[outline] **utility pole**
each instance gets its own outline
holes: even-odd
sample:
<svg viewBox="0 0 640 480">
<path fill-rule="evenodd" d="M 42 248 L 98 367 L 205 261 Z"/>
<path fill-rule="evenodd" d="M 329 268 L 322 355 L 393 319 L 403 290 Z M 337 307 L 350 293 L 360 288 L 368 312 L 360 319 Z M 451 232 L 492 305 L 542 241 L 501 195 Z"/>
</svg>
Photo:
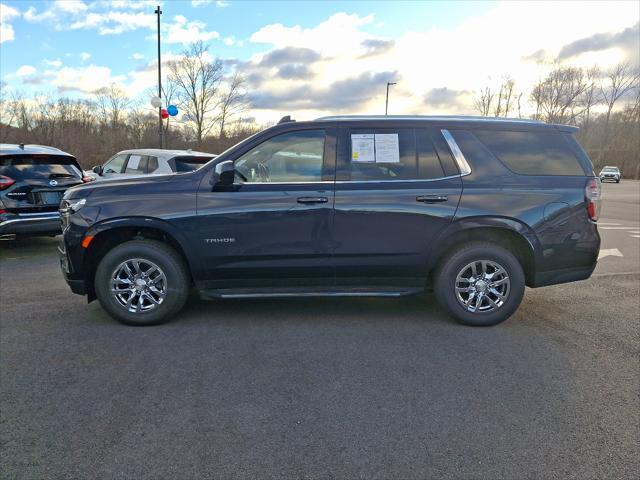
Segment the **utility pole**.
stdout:
<svg viewBox="0 0 640 480">
<path fill-rule="evenodd" d="M 388 113 L 388 109 L 389 91 L 389 87 L 398 83 L 395 82 L 387 82 L 386 89 L 386 93 L 385 112 L 385 117 Z"/>
<path fill-rule="evenodd" d="M 161 69 L 161 47 L 160 18 L 162 11 L 159 4 L 154 12 L 157 16 L 157 42 L 158 64 L 158 97 L 162 99 Z M 162 105 L 158 106 L 159 124 L 159 138 L 160 148 L 163 149 L 164 147 L 164 133 L 163 128 L 162 109 Z"/>
</svg>

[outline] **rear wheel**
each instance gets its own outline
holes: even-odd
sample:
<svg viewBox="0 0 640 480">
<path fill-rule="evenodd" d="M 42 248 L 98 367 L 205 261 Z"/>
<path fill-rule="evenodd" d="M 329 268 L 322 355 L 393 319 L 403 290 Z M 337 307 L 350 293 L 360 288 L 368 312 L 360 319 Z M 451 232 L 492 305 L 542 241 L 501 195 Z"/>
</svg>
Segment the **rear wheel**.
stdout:
<svg viewBox="0 0 640 480">
<path fill-rule="evenodd" d="M 159 324 L 170 320 L 183 306 L 188 296 L 189 278 L 182 258 L 169 246 L 161 242 L 149 240 L 134 240 L 116 246 L 106 254 L 99 264 L 95 276 L 95 286 L 96 294 L 102 306 L 112 317 L 125 324 L 138 326 Z"/>
<path fill-rule="evenodd" d="M 489 326 L 502 322 L 511 316 L 520 304 L 524 293 L 525 281 L 524 272 L 517 258 L 509 251 L 499 246 L 488 243 L 470 243 L 459 248 L 444 259 L 436 274 L 435 283 L 435 294 L 441 306 L 460 323 L 473 326 Z"/>
</svg>

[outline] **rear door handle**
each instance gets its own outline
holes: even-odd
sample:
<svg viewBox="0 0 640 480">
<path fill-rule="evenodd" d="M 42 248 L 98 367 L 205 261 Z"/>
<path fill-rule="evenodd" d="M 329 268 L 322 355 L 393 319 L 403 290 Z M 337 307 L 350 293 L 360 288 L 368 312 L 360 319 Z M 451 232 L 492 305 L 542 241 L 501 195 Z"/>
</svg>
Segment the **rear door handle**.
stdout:
<svg viewBox="0 0 640 480">
<path fill-rule="evenodd" d="M 444 195 L 421 195 L 423 196 L 418 196 L 416 197 L 416 201 L 424 203 L 435 203 L 444 202 L 448 200 L 448 196 Z"/>
<path fill-rule="evenodd" d="M 297 197 L 297 202 L 303 204 L 312 204 L 325 203 L 329 202 L 327 197 L 299 197 L 298 199 Z"/>
</svg>

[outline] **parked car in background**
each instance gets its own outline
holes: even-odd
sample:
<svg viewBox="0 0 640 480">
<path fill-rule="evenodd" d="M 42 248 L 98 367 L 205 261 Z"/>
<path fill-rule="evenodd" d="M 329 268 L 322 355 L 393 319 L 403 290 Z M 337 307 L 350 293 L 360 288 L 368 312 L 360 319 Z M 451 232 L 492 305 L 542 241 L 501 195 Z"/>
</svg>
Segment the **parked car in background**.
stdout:
<svg viewBox="0 0 640 480">
<path fill-rule="evenodd" d="M 536 287 L 587 279 L 595 268 L 601 243 L 596 224 L 599 213 L 601 183 L 593 171 L 593 165 L 574 137 L 577 127 L 529 121 L 457 117 L 336 116 L 305 122 L 284 121 L 237 144 L 197 171 L 176 175 L 130 179 L 117 182 L 97 182 L 69 190 L 60 204 L 64 231 L 60 247 L 61 268 L 73 292 L 97 299 L 108 313 L 126 324 L 147 325 L 167 321 L 181 309 L 193 284 L 204 298 L 237 298 L 311 296 L 401 296 L 433 289 L 442 307 L 463 325 L 492 326 L 508 318 L 517 310 L 527 286 Z"/>
<path fill-rule="evenodd" d="M 186 172 L 195 170 L 217 156 L 207 153 L 188 150 L 139 149 L 138 149 L 120 151 L 101 166 L 95 166 L 92 170 L 97 180 L 128 178 L 132 176 L 151 175 L 159 175 Z"/>
<path fill-rule="evenodd" d="M 20 235 L 54 235 L 60 233 L 59 205 L 66 188 L 84 183 L 82 170 L 75 157 L 56 148 L 37 145 L 0 144 L 0 237 Z"/>
<path fill-rule="evenodd" d="M 621 173 L 618 167 L 612 166 L 604 166 L 599 175 L 602 182 L 606 180 L 613 181 L 619 183 L 621 179 Z"/>
</svg>

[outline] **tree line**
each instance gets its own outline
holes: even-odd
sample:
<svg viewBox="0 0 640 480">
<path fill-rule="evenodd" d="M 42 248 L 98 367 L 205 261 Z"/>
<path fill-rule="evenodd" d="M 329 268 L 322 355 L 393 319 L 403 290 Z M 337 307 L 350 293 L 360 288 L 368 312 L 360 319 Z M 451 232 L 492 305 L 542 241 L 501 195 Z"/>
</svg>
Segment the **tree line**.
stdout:
<svg viewBox="0 0 640 480">
<path fill-rule="evenodd" d="M 626 178 L 640 178 L 640 91 L 638 70 L 625 62 L 605 71 L 598 68 L 582 68 L 557 65 L 528 92 L 519 90 L 516 80 L 507 76 L 496 86 L 488 85 L 477 91 L 472 105 L 480 116 L 530 118 L 550 123 L 563 123 L 581 127 L 576 136 L 592 159 L 597 170 L 606 165 L 618 165 Z M 157 111 L 147 101 L 156 93 L 150 88 L 142 100 L 131 99 L 119 86 L 113 84 L 97 91 L 89 99 L 54 98 L 50 96 L 27 97 L 15 91 L 8 95 L 0 88 L 0 143 L 32 143 L 56 146 L 75 155 L 84 168 L 103 162 L 119 150 L 131 148 L 159 148 L 159 124 Z M 230 72 L 220 60 L 211 58 L 206 45 L 200 42 L 191 45 L 179 57 L 164 64 L 167 74 L 162 87 L 163 104 L 176 104 L 181 111 L 177 118 L 171 117 L 163 122 L 164 148 L 183 149 L 191 148 L 212 153 L 219 153 L 264 127 L 245 117 L 249 111 L 246 82 L 239 72 Z"/>
<path fill-rule="evenodd" d="M 30 143 L 54 146 L 75 155 L 82 166 L 87 169 L 94 165 L 102 163 L 120 150 L 135 148 L 160 148 L 158 111 L 149 104 L 150 98 L 158 92 L 150 88 L 141 99 L 132 99 L 116 83 L 98 90 L 89 99 L 76 99 L 39 95 L 30 98 L 18 92 L 6 93 L 4 88 L 0 89 L 0 143 Z M 163 121 L 164 147 L 172 149 L 191 149 L 214 153 L 219 153 L 261 129 L 253 120 L 245 118 L 248 108 L 244 78 L 238 73 L 229 73 L 220 60 L 210 60 L 206 45 L 200 42 L 191 45 L 179 58 L 162 65 L 169 70 L 162 87 L 163 105 L 176 104 L 181 113 Z"/>
<path fill-rule="evenodd" d="M 551 123 L 575 125 L 580 128 L 576 136 L 592 160 L 597 171 L 604 165 L 614 165 L 619 167 L 625 177 L 639 179 L 640 172 L 640 77 L 637 69 L 625 62 L 603 71 L 597 67 L 588 68 L 555 66 L 546 77 L 539 80 L 528 95 L 517 89 L 516 81 L 510 77 L 504 77 L 497 87 L 485 86 L 475 96 L 474 107 L 481 116 L 528 118 L 522 112 L 527 102 L 533 112 L 529 118 Z"/>
</svg>

